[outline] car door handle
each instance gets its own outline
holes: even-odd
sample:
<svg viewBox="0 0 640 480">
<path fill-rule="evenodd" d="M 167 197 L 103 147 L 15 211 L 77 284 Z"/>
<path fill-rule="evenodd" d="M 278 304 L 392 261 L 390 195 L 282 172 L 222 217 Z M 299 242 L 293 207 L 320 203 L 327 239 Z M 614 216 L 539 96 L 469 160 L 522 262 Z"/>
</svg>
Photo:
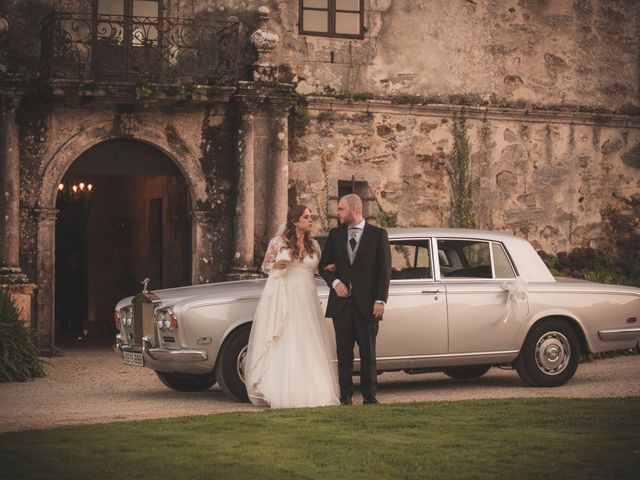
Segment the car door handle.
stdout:
<svg viewBox="0 0 640 480">
<path fill-rule="evenodd" d="M 398 296 L 417 295 L 432 294 L 436 294 L 440 293 L 440 292 L 439 288 L 438 290 L 409 290 L 391 291 L 389 292 L 389 296 Z"/>
</svg>

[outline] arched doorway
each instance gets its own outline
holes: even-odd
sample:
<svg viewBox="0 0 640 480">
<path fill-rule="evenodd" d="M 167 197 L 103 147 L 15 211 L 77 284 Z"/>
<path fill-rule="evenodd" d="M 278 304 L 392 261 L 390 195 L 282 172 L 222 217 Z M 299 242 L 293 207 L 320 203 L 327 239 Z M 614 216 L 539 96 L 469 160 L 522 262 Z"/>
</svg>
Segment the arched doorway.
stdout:
<svg viewBox="0 0 640 480">
<path fill-rule="evenodd" d="M 165 153 L 146 143 L 129 139 L 112 139 L 95 145 L 84 152 L 72 163 L 60 183 L 56 204 L 58 212 L 55 231 L 56 271 L 55 306 L 56 344 L 87 337 L 112 339 L 115 332 L 113 321 L 113 308 L 118 299 L 138 292 L 140 280 L 151 277 L 151 287 L 156 290 L 191 283 L 191 198 L 186 180 L 175 164 Z"/>
</svg>

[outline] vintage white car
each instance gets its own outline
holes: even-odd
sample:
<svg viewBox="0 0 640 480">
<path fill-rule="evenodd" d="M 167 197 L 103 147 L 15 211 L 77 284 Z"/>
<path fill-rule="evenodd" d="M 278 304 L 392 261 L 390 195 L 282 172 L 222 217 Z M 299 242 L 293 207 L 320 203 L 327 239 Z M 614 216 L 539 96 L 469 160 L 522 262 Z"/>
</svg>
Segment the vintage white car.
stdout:
<svg viewBox="0 0 640 480">
<path fill-rule="evenodd" d="M 562 385 L 571 379 L 577 369 L 581 353 L 633 348 L 640 340 L 640 289 L 575 280 L 554 278 L 531 245 L 525 240 L 506 234 L 460 229 L 388 229 L 392 256 L 392 277 L 389 297 L 377 342 L 378 371 L 402 371 L 410 373 L 441 371 L 454 378 L 474 378 L 482 376 L 493 366 L 513 366 L 527 385 L 548 387 Z M 248 401 L 243 379 L 243 362 L 254 312 L 265 281 L 259 279 L 168 289 L 143 293 L 122 300 L 116 305 L 115 320 L 118 331 L 115 348 L 126 364 L 153 369 L 164 384 L 181 391 L 208 389 L 217 381 L 228 396 L 239 401 Z M 324 308 L 329 289 L 318 275 L 317 289 Z"/>
</svg>

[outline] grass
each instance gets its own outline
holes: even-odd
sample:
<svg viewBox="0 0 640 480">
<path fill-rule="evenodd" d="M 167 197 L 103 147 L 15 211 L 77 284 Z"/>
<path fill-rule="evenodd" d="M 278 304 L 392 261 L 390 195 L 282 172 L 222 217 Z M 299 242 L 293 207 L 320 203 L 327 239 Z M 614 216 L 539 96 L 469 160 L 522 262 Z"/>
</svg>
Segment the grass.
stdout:
<svg viewBox="0 0 640 480">
<path fill-rule="evenodd" d="M 640 398 L 619 399 L 541 399 L 493 400 L 289 410 L 223 414 L 214 416 L 68 427 L 0 434 L 0 462 L 3 479 L 101 479 L 118 478 L 191 479 L 208 478 L 294 479 L 473 478 L 556 478 L 567 479 L 638 478 L 640 471 Z"/>
</svg>

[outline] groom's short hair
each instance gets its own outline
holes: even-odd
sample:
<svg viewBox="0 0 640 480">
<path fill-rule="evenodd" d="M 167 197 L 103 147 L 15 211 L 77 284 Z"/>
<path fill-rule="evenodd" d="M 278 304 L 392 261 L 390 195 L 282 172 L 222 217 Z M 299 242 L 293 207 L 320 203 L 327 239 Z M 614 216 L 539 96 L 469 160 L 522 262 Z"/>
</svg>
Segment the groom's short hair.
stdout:
<svg viewBox="0 0 640 480">
<path fill-rule="evenodd" d="M 362 200 L 359 195 L 352 193 L 346 195 L 342 197 L 346 201 L 350 208 L 357 210 L 358 212 L 362 212 L 363 208 L 363 204 Z"/>
</svg>

